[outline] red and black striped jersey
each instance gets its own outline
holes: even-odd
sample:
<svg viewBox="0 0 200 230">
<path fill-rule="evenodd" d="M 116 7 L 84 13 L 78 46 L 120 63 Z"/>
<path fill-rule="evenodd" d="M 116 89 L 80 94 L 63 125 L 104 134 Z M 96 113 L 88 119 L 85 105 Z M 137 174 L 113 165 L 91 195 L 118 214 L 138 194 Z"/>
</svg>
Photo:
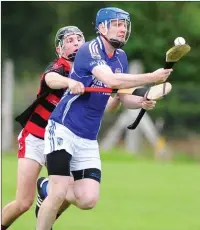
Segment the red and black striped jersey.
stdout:
<svg viewBox="0 0 200 230">
<path fill-rule="evenodd" d="M 50 72 L 56 72 L 63 76 L 67 77 L 69 76 L 70 68 L 70 64 L 66 59 L 62 58 L 58 58 L 50 64 L 42 75 L 40 82 L 40 87 L 38 91 L 36 100 L 24 111 L 21 115 L 17 116 L 15 120 L 21 124 L 23 128 L 25 128 L 28 132 L 37 137 L 44 139 L 44 135 L 46 124 L 47 126 L 48 119 L 50 116 L 55 107 L 62 97 L 64 92 L 67 89 L 51 89 L 46 83 L 45 79 L 45 75 Z"/>
</svg>

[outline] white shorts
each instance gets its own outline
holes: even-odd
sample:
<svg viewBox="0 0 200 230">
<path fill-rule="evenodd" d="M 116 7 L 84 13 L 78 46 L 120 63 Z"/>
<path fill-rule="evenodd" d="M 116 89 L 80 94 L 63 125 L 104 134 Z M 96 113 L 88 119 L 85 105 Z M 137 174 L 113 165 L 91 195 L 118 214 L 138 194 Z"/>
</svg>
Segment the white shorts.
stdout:
<svg viewBox="0 0 200 230">
<path fill-rule="evenodd" d="M 66 127 L 58 123 L 51 120 L 49 120 L 45 132 L 45 149 L 44 154 L 48 154 L 54 151 L 60 150 L 63 149 L 67 151 L 68 153 L 72 155 L 72 158 L 70 164 L 70 171 L 74 171 L 81 170 L 89 168 L 96 168 L 100 170 L 101 170 L 101 164 L 99 150 L 99 146 L 97 140 L 91 140 L 79 137 L 72 132 Z"/>
<path fill-rule="evenodd" d="M 25 129 L 23 129 L 20 133 L 18 137 L 18 142 L 19 146 L 18 151 L 18 158 L 28 158 L 36 161 L 41 165 L 45 165 L 46 161 L 46 157 L 44 154 L 44 140 L 41 139 L 36 137 L 31 134 Z"/>
</svg>

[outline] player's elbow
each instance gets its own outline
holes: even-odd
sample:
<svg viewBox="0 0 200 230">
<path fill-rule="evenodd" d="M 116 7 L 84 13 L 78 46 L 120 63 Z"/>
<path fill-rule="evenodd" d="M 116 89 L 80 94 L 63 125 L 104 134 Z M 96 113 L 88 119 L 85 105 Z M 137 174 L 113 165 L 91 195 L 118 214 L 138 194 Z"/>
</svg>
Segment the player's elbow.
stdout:
<svg viewBox="0 0 200 230">
<path fill-rule="evenodd" d="M 124 94 L 120 94 L 119 97 L 120 95 L 120 100 L 125 110 L 126 109 L 136 109 L 141 108 L 143 99 L 142 97 L 130 95 Z"/>
<path fill-rule="evenodd" d="M 106 79 L 106 83 L 107 87 L 115 89 L 118 89 L 119 85 L 120 87 L 118 80 L 114 79 L 116 78 L 109 77 L 111 78 Z"/>
<path fill-rule="evenodd" d="M 58 77 L 59 77 L 57 73 L 48 73 L 47 75 L 46 73 L 45 80 L 45 81 L 49 88 L 54 89 L 58 89 L 62 88 L 59 83 L 59 81 Z"/>
</svg>

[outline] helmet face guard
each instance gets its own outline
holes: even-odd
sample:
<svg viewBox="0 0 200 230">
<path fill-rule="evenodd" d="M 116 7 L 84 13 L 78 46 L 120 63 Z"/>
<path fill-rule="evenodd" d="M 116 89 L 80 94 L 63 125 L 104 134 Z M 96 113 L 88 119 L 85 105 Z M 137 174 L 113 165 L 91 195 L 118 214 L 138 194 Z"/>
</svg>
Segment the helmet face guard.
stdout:
<svg viewBox="0 0 200 230">
<path fill-rule="evenodd" d="M 114 23 L 116 24 L 115 27 L 119 28 L 119 25 L 122 21 L 124 23 L 126 32 L 125 31 L 125 36 L 123 41 L 117 40 L 119 39 L 111 38 L 109 40 L 111 44 L 114 48 L 120 48 L 124 46 L 127 42 L 130 36 L 131 32 L 131 22 L 126 19 L 111 19 L 108 23 L 106 20 L 105 25 L 107 28 L 108 29 L 112 28 Z"/>
<path fill-rule="evenodd" d="M 112 7 L 107 7 L 109 8 L 104 8 L 98 11 L 96 18 L 96 28 L 101 35 L 115 48 L 120 48 L 124 46 L 127 42 L 130 36 L 131 32 L 131 24 L 130 17 L 129 13 L 118 8 Z M 107 37 L 100 32 L 98 28 L 99 24 L 103 23 L 107 30 L 112 27 L 112 26 L 115 21 L 115 25 L 117 22 L 117 27 L 119 27 L 119 23 L 122 21 L 123 21 L 126 28 L 125 38 L 124 41 L 121 41 L 117 39 L 113 38 L 108 39 Z"/>
<path fill-rule="evenodd" d="M 59 47 L 59 45 L 62 49 L 64 44 L 63 40 L 68 36 L 73 35 L 79 35 L 82 39 L 84 44 L 85 40 L 83 33 L 78 27 L 74 26 L 65 26 L 67 27 L 60 28 L 57 33 L 55 39 L 55 47 Z M 76 52 L 77 54 L 78 49 L 76 50 L 72 53 L 68 55 L 67 60 L 71 61 L 73 62 L 75 58 Z"/>
</svg>

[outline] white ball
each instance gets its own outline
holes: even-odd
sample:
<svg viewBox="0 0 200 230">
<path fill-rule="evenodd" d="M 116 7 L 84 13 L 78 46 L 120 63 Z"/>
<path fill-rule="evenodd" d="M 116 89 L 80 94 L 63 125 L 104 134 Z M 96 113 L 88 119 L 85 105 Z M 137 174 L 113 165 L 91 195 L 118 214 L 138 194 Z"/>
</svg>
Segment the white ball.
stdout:
<svg viewBox="0 0 200 230">
<path fill-rule="evenodd" d="M 184 38 L 182 37 L 177 37 L 174 41 L 175 46 L 182 45 L 184 45 L 186 42 Z"/>
</svg>

